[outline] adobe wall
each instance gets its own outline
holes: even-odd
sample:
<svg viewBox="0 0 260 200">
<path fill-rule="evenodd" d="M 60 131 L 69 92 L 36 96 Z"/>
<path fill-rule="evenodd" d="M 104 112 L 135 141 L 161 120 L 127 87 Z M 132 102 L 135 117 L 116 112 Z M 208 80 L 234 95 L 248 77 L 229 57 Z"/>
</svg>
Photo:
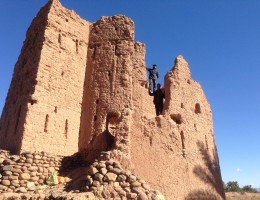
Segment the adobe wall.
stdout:
<svg viewBox="0 0 260 200">
<path fill-rule="evenodd" d="M 197 196 L 199 200 L 205 197 L 213 199 L 222 199 L 225 197 L 222 185 L 221 175 L 219 165 L 212 126 L 212 116 L 210 107 L 204 94 L 202 89 L 198 83 L 192 80 L 187 62 L 179 55 L 175 62 L 175 66 L 165 75 L 165 102 L 163 115 L 156 117 L 152 117 L 148 118 L 144 116 L 135 121 L 132 129 L 131 142 L 131 160 L 134 165 L 135 172 L 150 183 L 152 187 L 159 190 L 169 199 L 193 199 Z"/>
<path fill-rule="evenodd" d="M 86 58 L 88 41 L 89 27 L 90 23 L 80 18 L 75 12 L 64 9 L 57 0 L 53 0 L 48 2 L 38 13 L 28 30 L 21 54 L 16 64 L 11 85 L 1 119 L 0 142 L 0 148 L 7 149 L 15 153 L 25 150 L 33 151 L 37 149 L 58 155 L 69 155 L 77 152 L 78 135 L 79 131 L 82 99 L 85 74 Z"/>
<path fill-rule="evenodd" d="M 127 155 L 129 148 L 129 141 L 130 121 L 132 114 L 132 84 L 133 65 L 132 56 L 134 52 L 134 35 L 133 22 L 129 19 L 120 15 L 110 17 L 103 17 L 92 25 L 90 32 L 88 55 L 85 86 L 82 109 L 81 124 L 79 139 L 79 150 L 85 153 L 86 160 L 90 161 L 97 157 L 101 151 L 110 150 L 116 148 Z"/>
<path fill-rule="evenodd" d="M 145 50 L 144 44 L 134 41 L 134 22 L 123 15 L 104 17 L 92 24 L 82 19 L 73 12 L 63 8 L 57 0 L 50 0 L 41 10 L 30 26 L 21 54 L 16 65 L 0 123 L 0 148 L 10 150 L 15 153 L 19 153 L 23 151 L 43 151 L 57 155 L 69 155 L 79 151 L 90 164 L 99 156 L 101 152 L 108 151 L 110 156 L 121 163 L 122 168 L 131 170 L 145 180 L 154 188 L 163 192 L 168 199 L 191 199 L 195 196 L 200 198 L 225 199 L 222 184 L 213 130 L 211 109 L 200 85 L 192 80 L 188 64 L 181 56 L 177 57 L 174 67 L 165 75 L 165 101 L 163 115 L 156 117 L 153 99 L 148 93 L 146 77 Z"/>
</svg>

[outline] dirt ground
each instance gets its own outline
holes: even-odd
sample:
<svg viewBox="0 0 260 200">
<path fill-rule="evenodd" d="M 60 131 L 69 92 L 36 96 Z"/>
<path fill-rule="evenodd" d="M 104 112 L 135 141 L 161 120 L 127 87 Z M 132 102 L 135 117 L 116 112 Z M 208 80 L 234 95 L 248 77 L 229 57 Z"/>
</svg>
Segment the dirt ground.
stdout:
<svg viewBox="0 0 260 200">
<path fill-rule="evenodd" d="M 231 192 L 227 192 L 226 195 L 226 200 L 260 200 L 260 193 L 247 193 Z"/>
</svg>

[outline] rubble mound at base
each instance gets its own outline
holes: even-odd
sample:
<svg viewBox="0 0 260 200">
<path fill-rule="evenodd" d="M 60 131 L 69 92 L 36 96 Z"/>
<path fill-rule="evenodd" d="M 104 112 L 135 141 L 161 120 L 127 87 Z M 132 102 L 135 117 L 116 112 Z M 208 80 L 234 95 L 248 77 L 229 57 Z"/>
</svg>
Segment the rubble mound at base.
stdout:
<svg viewBox="0 0 260 200">
<path fill-rule="evenodd" d="M 24 152 L 20 155 L 10 155 L 8 151 L 0 150 L 0 191 L 1 189 L 0 199 L 6 200 L 11 199 L 21 200 L 32 199 L 46 200 L 49 199 L 71 199 L 75 200 L 80 199 L 91 199 L 95 200 L 108 199 L 121 199 L 125 200 L 129 199 L 138 200 L 165 200 L 164 196 L 159 191 L 151 189 L 148 183 L 130 170 L 124 170 L 119 161 L 118 161 L 113 158 L 113 151 L 101 152 L 101 155 L 90 166 L 82 165 L 80 167 L 76 167 L 80 161 L 78 154 L 75 154 L 70 157 L 57 157 L 49 155 L 44 152 Z M 65 183 L 54 186 L 49 186 L 44 183 L 48 175 L 54 170 L 58 171 L 67 178 Z M 32 162 L 27 162 L 30 158 Z M 55 163 L 54 167 L 50 166 Z M 41 176 L 41 182 L 39 180 Z"/>
</svg>

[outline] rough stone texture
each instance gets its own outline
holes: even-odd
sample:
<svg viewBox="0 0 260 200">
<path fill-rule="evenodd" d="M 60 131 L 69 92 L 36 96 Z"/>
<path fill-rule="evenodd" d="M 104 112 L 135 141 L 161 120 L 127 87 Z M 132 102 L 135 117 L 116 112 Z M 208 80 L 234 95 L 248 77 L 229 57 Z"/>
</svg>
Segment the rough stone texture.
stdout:
<svg viewBox="0 0 260 200">
<path fill-rule="evenodd" d="M 71 155 L 77 151 L 78 136 L 80 123 L 81 107 L 85 69 L 89 29 L 90 23 L 80 18 L 75 12 L 64 9 L 57 0 L 53 0 L 48 2 L 38 13 L 27 32 L 26 38 L 19 58 L 16 64 L 12 81 L 3 111 L 0 123 L 0 147 L 4 149 L 8 149 L 15 153 L 18 153 L 24 150 L 41 150 L 59 155 Z"/>
<path fill-rule="evenodd" d="M 5 176 L 0 176 L 0 194 L 8 191 L 17 192 L 23 192 L 26 190 L 35 190 L 42 186 L 46 182 L 46 178 L 52 173 L 47 169 L 51 168 L 56 169 L 55 171 L 65 170 L 67 161 L 61 156 L 54 155 L 50 155 L 44 152 L 36 152 L 32 153 L 27 151 L 28 152 L 22 152 L 20 156 L 10 155 L 8 151 L 0 150 L 0 156 L 3 160 L 3 163 L 0 164 L 0 174 L 3 174 Z M 29 157 L 35 158 L 29 163 L 27 163 L 26 160 Z M 21 189 L 21 191 L 16 190 L 11 186 L 14 186 Z M 61 167 L 62 163 L 64 165 Z"/>
<path fill-rule="evenodd" d="M 212 124 L 212 113 L 208 102 L 199 83 L 192 80 L 188 64 L 180 55 L 175 59 L 174 67 L 165 75 L 165 101 L 163 115 L 156 117 L 152 98 L 148 93 L 146 77 L 145 50 L 144 44 L 134 41 L 134 24 L 132 20 L 122 15 L 110 17 L 104 17 L 92 24 L 82 19 L 73 12 L 62 7 L 58 0 L 50 0 L 40 11 L 30 26 L 22 51 L 14 70 L 14 74 L 0 122 L 0 148 L 7 149 L 15 153 L 19 153 L 24 150 L 37 151 L 44 151 L 57 155 L 68 155 L 79 151 L 86 161 L 90 164 L 104 151 L 109 151 L 110 158 L 115 160 L 122 166 L 114 166 L 111 170 L 111 165 L 94 167 L 89 171 L 92 178 L 88 180 L 90 185 L 98 191 L 102 188 L 100 184 L 102 179 L 121 180 L 126 179 L 125 174 L 121 174 L 121 169 L 133 171 L 150 185 L 138 182 L 136 178 L 129 173 L 129 183 L 121 185 L 126 188 L 123 192 L 116 181 L 113 190 L 128 199 L 138 199 L 137 195 L 145 192 L 137 190 L 141 183 L 146 190 L 151 187 L 162 192 L 169 199 L 204 199 L 224 199 L 225 195 L 223 190 L 219 165 Z M 2 188 L 7 191 L 18 187 L 15 173 L 21 178 L 21 172 L 30 174 L 29 181 L 37 182 L 39 178 L 34 175 L 35 169 L 32 165 L 38 166 L 37 160 L 44 159 L 39 155 L 28 155 L 19 160 L 0 160 L 5 165 L 5 174 L 0 178 L 10 181 L 10 188 L 7 187 L 9 182 L 5 180 Z M 38 167 L 39 172 L 47 174 L 55 169 L 50 161 Z M 22 164 L 20 172 L 14 172 L 9 166 L 13 166 L 21 160 Z M 26 183 L 27 179 L 19 181 L 20 191 L 25 192 Z M 38 182 L 42 182 L 41 176 Z M 109 195 L 105 192 L 103 196 Z"/>
</svg>

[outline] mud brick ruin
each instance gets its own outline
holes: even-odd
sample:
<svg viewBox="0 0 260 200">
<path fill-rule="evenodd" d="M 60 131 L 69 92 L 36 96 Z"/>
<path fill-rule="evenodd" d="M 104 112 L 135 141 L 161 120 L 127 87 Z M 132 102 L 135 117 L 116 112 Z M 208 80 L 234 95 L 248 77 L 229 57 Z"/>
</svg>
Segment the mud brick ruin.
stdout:
<svg viewBox="0 0 260 200">
<path fill-rule="evenodd" d="M 18 155 L 25 151 L 42 151 L 59 156 L 67 156 L 79 152 L 90 165 L 103 151 L 110 151 L 112 157 L 119 162 L 125 170 L 131 170 L 140 176 L 155 189 L 161 191 L 167 199 L 195 199 L 192 197 L 209 195 L 215 199 L 224 199 L 224 195 L 218 158 L 213 129 L 211 108 L 199 83 L 193 80 L 187 63 L 181 55 L 177 57 L 172 67 L 165 76 L 164 82 L 165 96 L 163 115 L 156 116 L 153 101 L 153 97 L 149 96 L 146 81 L 145 45 L 134 41 L 134 22 L 125 16 L 119 15 L 108 17 L 102 17 L 97 22 L 91 23 L 81 18 L 73 11 L 65 9 L 58 0 L 50 0 L 39 12 L 30 25 L 19 57 L 14 69 L 13 77 L 1 118 L 0 123 L 0 148 Z"/>
</svg>

